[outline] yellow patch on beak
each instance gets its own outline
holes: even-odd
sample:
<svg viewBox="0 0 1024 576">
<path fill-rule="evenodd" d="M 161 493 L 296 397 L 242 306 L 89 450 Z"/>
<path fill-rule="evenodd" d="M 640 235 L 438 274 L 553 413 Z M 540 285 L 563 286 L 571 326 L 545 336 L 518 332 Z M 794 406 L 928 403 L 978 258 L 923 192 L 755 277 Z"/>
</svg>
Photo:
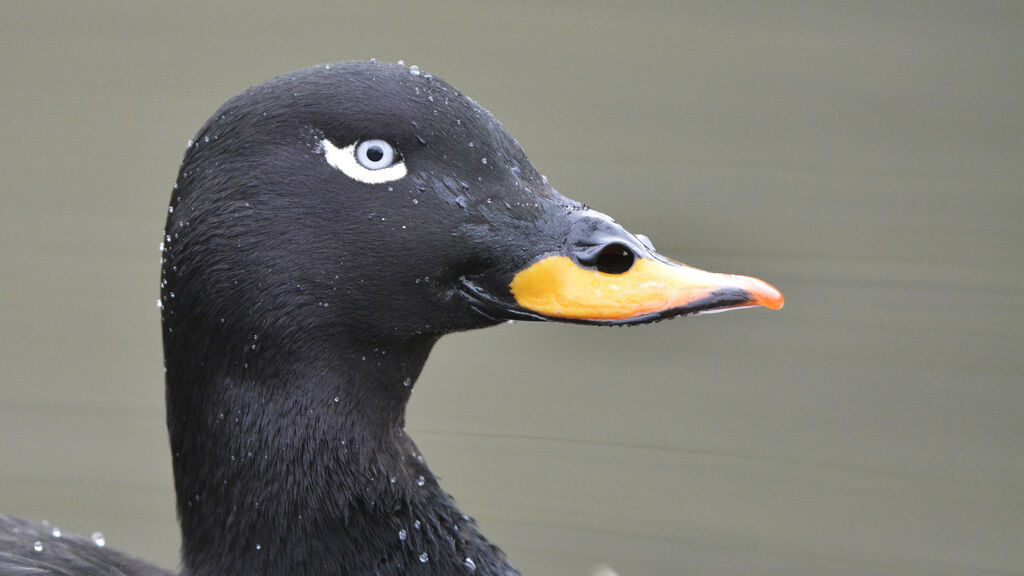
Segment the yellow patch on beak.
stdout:
<svg viewBox="0 0 1024 576">
<path fill-rule="evenodd" d="M 620 274 L 611 274 L 581 267 L 567 256 L 550 256 L 540 260 L 516 274 L 509 286 L 518 306 L 554 318 L 601 321 L 627 320 L 677 310 L 685 315 L 690 307 L 694 313 L 760 305 L 772 309 L 782 308 L 784 301 L 782 294 L 769 284 L 752 277 L 707 272 L 678 263 L 639 257 L 628 270 Z"/>
</svg>

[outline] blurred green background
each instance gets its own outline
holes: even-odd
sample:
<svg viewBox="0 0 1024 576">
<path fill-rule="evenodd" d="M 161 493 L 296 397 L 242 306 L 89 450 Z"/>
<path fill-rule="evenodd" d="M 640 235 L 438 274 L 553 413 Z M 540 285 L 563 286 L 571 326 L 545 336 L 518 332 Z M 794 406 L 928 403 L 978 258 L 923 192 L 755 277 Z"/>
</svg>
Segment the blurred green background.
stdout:
<svg viewBox="0 0 1024 576">
<path fill-rule="evenodd" d="M 621 574 L 962 575 L 1024 574 L 1024 2 L 867 2 L 579 3 L 461 1 L 392 3 L 380 1 L 309 4 L 2 2 L 0 69 L 0 510 L 82 533 L 103 530 L 109 545 L 174 568 L 179 544 L 164 421 L 158 314 L 158 246 L 170 191 L 186 142 L 222 102 L 251 84 L 305 65 L 347 59 L 404 60 L 449 81 L 496 114 L 560 191 L 613 216 L 629 230 L 649 234 L 661 252 L 702 268 L 760 276 L 779 287 L 788 299 L 782 312 L 743 311 L 624 330 L 519 323 L 442 339 L 417 386 L 407 426 L 445 486 L 527 575 L 582 575 L 605 563 Z"/>
</svg>

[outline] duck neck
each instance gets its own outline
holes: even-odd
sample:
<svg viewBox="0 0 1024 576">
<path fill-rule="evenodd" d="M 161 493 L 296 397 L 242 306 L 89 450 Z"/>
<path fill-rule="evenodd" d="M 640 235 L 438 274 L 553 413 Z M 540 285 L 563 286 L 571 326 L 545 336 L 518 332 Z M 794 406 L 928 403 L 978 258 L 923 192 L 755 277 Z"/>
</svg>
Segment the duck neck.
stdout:
<svg viewBox="0 0 1024 576">
<path fill-rule="evenodd" d="M 395 345 L 348 344 L 340 353 L 304 356 L 301 362 L 284 362 L 280 352 L 288 348 L 271 342 L 247 344 L 243 358 L 217 362 L 217 358 L 232 358 L 214 350 L 167 350 L 167 406 L 179 515 L 182 527 L 185 575 L 466 574 L 485 567 L 488 574 L 516 574 L 498 549 L 481 537 L 471 519 L 461 513 L 437 482 L 404 429 L 404 411 L 414 383 L 436 338 L 424 338 Z M 277 358 L 259 354 L 261 346 L 278 352 Z"/>
</svg>

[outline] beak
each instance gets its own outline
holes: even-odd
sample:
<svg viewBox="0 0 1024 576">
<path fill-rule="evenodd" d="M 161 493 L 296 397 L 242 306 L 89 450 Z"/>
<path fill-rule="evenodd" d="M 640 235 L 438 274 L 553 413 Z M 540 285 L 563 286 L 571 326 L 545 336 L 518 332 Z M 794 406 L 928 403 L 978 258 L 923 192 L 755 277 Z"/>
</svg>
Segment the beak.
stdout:
<svg viewBox="0 0 1024 576">
<path fill-rule="evenodd" d="M 646 236 L 631 234 L 605 215 L 590 209 L 572 213 L 568 227 L 556 236 L 561 241 L 551 250 L 542 252 L 530 260 L 499 275 L 488 273 L 473 277 L 461 276 L 461 289 L 473 310 L 494 322 L 511 319 L 555 321 L 605 325 L 642 324 L 679 316 L 689 316 L 759 306 L 774 310 L 781 309 L 785 301 L 778 289 L 754 277 L 709 272 L 691 267 L 658 254 Z"/>
<path fill-rule="evenodd" d="M 783 307 L 784 299 L 781 293 L 771 285 L 753 277 L 707 272 L 651 253 L 641 257 L 634 257 L 626 269 L 619 255 L 613 272 L 600 271 L 600 261 L 597 269 L 582 266 L 568 256 L 558 255 L 544 257 L 516 274 L 510 285 L 510 291 L 519 307 L 549 319 L 602 324 L 629 324 L 649 322 L 673 317 L 715 312 L 733 309 L 760 306 L 775 310 Z"/>
</svg>

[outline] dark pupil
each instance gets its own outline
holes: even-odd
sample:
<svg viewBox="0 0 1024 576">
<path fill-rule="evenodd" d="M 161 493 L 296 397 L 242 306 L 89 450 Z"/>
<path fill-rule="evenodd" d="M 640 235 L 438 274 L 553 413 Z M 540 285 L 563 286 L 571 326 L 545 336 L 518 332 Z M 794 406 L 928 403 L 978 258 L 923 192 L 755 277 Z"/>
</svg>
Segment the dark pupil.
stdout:
<svg viewBox="0 0 1024 576">
<path fill-rule="evenodd" d="M 366 152 L 367 158 L 372 162 L 377 162 L 381 160 L 384 156 L 384 151 L 379 147 L 370 147 Z"/>
</svg>

